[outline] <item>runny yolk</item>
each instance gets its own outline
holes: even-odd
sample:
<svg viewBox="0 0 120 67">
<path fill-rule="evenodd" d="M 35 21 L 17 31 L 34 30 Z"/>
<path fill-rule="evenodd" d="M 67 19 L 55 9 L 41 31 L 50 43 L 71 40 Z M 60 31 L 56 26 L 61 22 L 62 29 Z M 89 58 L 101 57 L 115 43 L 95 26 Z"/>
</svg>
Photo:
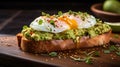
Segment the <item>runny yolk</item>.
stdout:
<svg viewBox="0 0 120 67">
<path fill-rule="evenodd" d="M 76 21 L 76 20 L 68 18 L 67 16 L 65 16 L 57 18 L 62 21 L 63 21 L 69 25 L 71 29 L 74 29 L 78 27 L 78 25 Z"/>
</svg>

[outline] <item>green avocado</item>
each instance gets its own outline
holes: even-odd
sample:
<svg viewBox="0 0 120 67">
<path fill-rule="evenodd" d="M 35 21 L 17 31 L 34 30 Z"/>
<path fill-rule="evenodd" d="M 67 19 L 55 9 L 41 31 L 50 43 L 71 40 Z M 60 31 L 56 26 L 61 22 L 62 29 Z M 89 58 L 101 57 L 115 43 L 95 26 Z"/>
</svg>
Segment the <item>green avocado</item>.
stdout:
<svg viewBox="0 0 120 67">
<path fill-rule="evenodd" d="M 104 0 L 103 6 L 103 10 L 106 11 L 116 13 L 120 14 L 120 1 L 116 0 L 106 0 L 105 2 Z"/>
<path fill-rule="evenodd" d="M 37 41 L 44 40 L 55 40 L 53 39 L 57 40 L 59 40 L 63 39 L 61 40 L 67 39 L 71 39 L 76 40 L 77 37 L 87 36 L 94 37 L 101 34 L 109 31 L 110 30 L 111 30 L 110 26 L 106 24 L 98 23 L 94 26 L 89 28 L 81 29 L 73 29 L 67 30 L 63 32 L 59 33 L 54 33 L 39 31 L 33 30 L 32 28 L 24 26 L 22 32 L 24 36 L 28 39 Z"/>
<path fill-rule="evenodd" d="M 115 23 L 109 22 L 105 22 L 105 24 L 107 24 L 112 28 L 112 32 L 119 33 L 120 31 L 120 22 Z"/>
</svg>

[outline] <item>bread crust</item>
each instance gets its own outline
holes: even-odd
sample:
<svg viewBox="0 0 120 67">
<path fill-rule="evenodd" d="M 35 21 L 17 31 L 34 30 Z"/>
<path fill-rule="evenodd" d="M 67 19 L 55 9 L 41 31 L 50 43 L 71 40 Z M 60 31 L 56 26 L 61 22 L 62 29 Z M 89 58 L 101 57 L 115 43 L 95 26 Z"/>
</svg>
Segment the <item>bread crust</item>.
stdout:
<svg viewBox="0 0 120 67">
<path fill-rule="evenodd" d="M 84 37 L 79 38 L 77 42 L 75 42 L 71 39 L 65 40 L 52 40 L 38 41 L 29 40 L 24 37 L 21 33 L 17 34 L 18 46 L 19 46 L 21 50 L 28 52 L 35 53 L 49 52 L 56 51 L 60 51 L 73 49 L 84 48 L 88 47 L 101 46 L 101 45 L 109 43 L 111 34 L 111 31 L 108 32 L 103 34 L 102 34 L 92 38 L 87 37 L 83 36 Z"/>
</svg>

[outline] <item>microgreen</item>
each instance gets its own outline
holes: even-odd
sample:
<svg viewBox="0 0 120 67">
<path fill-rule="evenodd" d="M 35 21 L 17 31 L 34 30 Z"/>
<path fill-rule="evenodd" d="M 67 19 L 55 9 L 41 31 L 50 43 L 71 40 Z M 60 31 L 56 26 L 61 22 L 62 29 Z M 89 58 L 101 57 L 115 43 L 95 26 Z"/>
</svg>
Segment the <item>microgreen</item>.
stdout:
<svg viewBox="0 0 120 67">
<path fill-rule="evenodd" d="M 85 63 L 90 64 L 92 64 L 92 60 L 91 62 L 92 58 L 93 57 L 89 56 L 85 58 Z"/>
<path fill-rule="evenodd" d="M 103 51 L 105 54 L 109 54 L 110 52 L 110 50 L 104 50 Z"/>
<path fill-rule="evenodd" d="M 45 16 L 47 14 L 44 12 L 42 12 L 42 15 Z"/>
<path fill-rule="evenodd" d="M 120 47 L 119 46 L 117 51 L 120 51 Z"/>
<path fill-rule="evenodd" d="M 113 45 L 112 44 L 109 48 L 110 51 L 114 51 L 118 49 Z"/>
<path fill-rule="evenodd" d="M 49 28 L 49 31 L 52 31 L 52 28 Z"/>
<path fill-rule="evenodd" d="M 76 58 L 72 56 L 70 56 L 70 58 L 76 61 L 88 63 L 86 64 L 92 64 L 92 57 L 95 51 L 92 51 L 88 53 L 86 52 L 84 52 L 86 56 L 87 57 L 82 58 L 78 57 Z"/>
<path fill-rule="evenodd" d="M 87 56 L 89 56 L 94 55 L 92 54 L 96 51 L 92 51 L 88 53 L 87 52 Z"/>
<path fill-rule="evenodd" d="M 23 30 L 27 29 L 28 27 L 29 26 L 25 25 L 23 26 Z"/>
<path fill-rule="evenodd" d="M 73 13 L 72 10 L 67 11 L 70 13 L 68 14 L 72 14 Z"/>
<path fill-rule="evenodd" d="M 120 52 L 116 52 L 117 55 L 120 56 Z"/>
<path fill-rule="evenodd" d="M 42 15 L 45 16 L 49 17 L 50 15 L 44 12 L 42 12 Z"/>
<path fill-rule="evenodd" d="M 75 61 L 77 61 L 82 62 L 86 60 L 83 58 L 79 58 L 81 57 L 76 58 L 72 56 L 69 57 Z"/>
<path fill-rule="evenodd" d="M 92 64 L 92 60 L 91 62 L 92 58 L 93 54 L 94 55 L 96 51 L 92 51 L 88 53 L 86 53 L 85 63 L 90 64 Z"/>
<path fill-rule="evenodd" d="M 94 54 L 94 56 L 98 57 L 99 55 L 100 57 L 100 53 L 97 51 L 95 51 Z"/>
<path fill-rule="evenodd" d="M 62 11 L 59 11 L 58 14 L 58 16 L 61 16 L 63 14 Z"/>
<path fill-rule="evenodd" d="M 54 57 L 57 56 L 57 52 L 50 52 L 49 55 L 50 56 Z"/>
</svg>

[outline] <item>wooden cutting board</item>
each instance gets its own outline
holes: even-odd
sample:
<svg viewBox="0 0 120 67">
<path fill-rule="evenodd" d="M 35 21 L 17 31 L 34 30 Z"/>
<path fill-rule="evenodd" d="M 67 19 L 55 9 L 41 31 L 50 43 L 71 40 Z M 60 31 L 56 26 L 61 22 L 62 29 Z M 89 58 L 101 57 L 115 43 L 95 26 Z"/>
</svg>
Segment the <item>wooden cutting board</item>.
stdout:
<svg viewBox="0 0 120 67">
<path fill-rule="evenodd" d="M 106 54 L 102 53 L 101 52 L 100 57 L 96 57 L 95 62 L 94 60 L 93 64 L 87 64 L 84 62 L 78 62 L 73 60 L 68 57 L 62 56 L 64 57 L 60 56 L 62 57 L 55 57 L 45 56 L 37 54 L 33 54 L 21 51 L 18 46 L 16 37 L 14 36 L 0 36 L 0 62 L 1 64 L 5 64 L 9 66 L 21 67 L 22 66 L 30 66 L 28 67 L 34 66 L 38 66 L 36 67 L 40 66 L 49 67 L 47 66 L 52 67 L 57 67 L 55 66 L 64 67 L 81 67 L 79 66 L 84 67 L 120 67 L 120 56 L 115 55 L 110 53 L 111 54 Z M 99 47 L 94 47 L 97 49 L 99 49 Z"/>
</svg>

